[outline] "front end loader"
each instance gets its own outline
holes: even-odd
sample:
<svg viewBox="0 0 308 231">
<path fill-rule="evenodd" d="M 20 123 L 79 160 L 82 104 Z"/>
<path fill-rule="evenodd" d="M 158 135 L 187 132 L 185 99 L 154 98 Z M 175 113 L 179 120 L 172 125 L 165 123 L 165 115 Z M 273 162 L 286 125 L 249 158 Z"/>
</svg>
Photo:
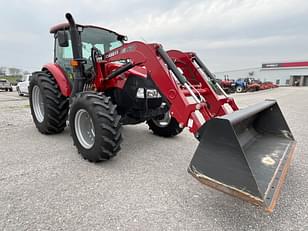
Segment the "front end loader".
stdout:
<svg viewBox="0 0 308 231">
<path fill-rule="evenodd" d="M 196 54 L 192 52 L 183 52 L 176 50 L 165 51 L 160 44 L 146 44 L 142 42 L 126 42 L 126 37 L 110 30 L 95 26 L 76 24 L 69 12 L 66 16 L 68 22 L 53 27 L 50 31 L 55 36 L 55 56 L 54 63 L 45 65 L 41 71 L 33 73 L 29 89 L 31 112 L 36 126 L 41 133 L 52 134 L 63 132 L 68 117 L 73 141 L 82 157 L 92 162 L 107 160 L 115 156 L 120 149 L 122 125 L 146 122 L 154 134 L 165 137 L 171 137 L 180 134 L 185 127 L 199 140 L 199 144 L 188 168 L 189 173 L 202 183 L 221 191 L 263 207 L 268 211 L 272 211 L 275 205 L 293 155 L 296 142 L 275 100 L 268 100 L 244 109 L 239 109 L 234 100 L 225 93 L 215 78 Z"/>
</svg>

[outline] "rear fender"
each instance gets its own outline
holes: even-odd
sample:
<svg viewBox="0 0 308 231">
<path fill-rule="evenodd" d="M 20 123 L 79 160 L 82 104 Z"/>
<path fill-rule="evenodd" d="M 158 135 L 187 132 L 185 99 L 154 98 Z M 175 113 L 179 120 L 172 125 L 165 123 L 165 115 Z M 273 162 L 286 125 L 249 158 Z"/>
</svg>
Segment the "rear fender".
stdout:
<svg viewBox="0 0 308 231">
<path fill-rule="evenodd" d="M 47 64 L 43 66 L 42 71 L 48 70 L 54 77 L 59 87 L 61 92 L 64 96 L 69 97 L 71 94 L 71 88 L 69 80 L 66 76 L 62 68 L 57 64 Z"/>
</svg>

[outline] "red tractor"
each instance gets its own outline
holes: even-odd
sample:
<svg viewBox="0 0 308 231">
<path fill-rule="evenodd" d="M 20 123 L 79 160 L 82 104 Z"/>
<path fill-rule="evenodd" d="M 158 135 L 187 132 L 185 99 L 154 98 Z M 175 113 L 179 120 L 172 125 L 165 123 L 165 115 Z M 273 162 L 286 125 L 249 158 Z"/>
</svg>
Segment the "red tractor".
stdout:
<svg viewBox="0 0 308 231">
<path fill-rule="evenodd" d="M 32 74 L 29 90 L 29 97 L 32 116 L 37 129 L 44 134 L 54 134 L 62 132 L 66 126 L 68 118 L 73 141 L 81 155 L 91 163 L 110 159 L 116 155 L 120 149 L 121 139 L 121 127 L 126 124 L 136 124 L 146 122 L 155 135 L 170 137 L 179 135 L 186 126 L 200 142 L 195 154 L 189 166 L 189 172 L 201 182 L 222 191 L 239 197 L 252 203 L 263 206 L 271 211 L 274 206 L 291 159 L 295 142 L 291 132 L 275 100 L 268 100 L 240 111 L 233 99 L 228 97 L 221 88 L 214 77 L 195 53 L 172 50 L 166 52 L 160 44 L 147 44 L 140 42 L 125 43 L 126 37 L 110 30 L 95 26 L 75 24 L 73 17 L 69 13 L 65 15 L 69 22 L 52 27 L 50 31 L 55 37 L 54 63 L 43 66 L 42 70 Z M 221 91 L 222 97 L 216 94 L 211 85 L 215 85 Z"/>
<path fill-rule="evenodd" d="M 218 80 L 220 85 L 226 93 L 231 94 L 229 93 L 234 93 L 235 91 L 235 81 L 233 80 L 226 79 L 224 80 L 219 80 L 221 81 Z"/>
</svg>

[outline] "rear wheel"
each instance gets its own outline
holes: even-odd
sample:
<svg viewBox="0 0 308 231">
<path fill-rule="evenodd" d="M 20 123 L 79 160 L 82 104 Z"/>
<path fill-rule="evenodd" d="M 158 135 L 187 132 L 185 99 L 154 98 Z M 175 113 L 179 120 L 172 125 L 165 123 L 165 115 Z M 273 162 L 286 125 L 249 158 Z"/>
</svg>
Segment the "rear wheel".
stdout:
<svg viewBox="0 0 308 231">
<path fill-rule="evenodd" d="M 83 157 L 91 162 L 98 162 L 109 159 L 115 156 L 120 149 L 120 144 L 122 140 L 121 133 L 121 125 L 120 121 L 121 117 L 117 112 L 116 107 L 111 101 L 110 98 L 100 93 L 90 92 L 82 92 L 77 95 L 72 104 L 70 112 L 70 118 L 69 118 L 72 137 L 78 151 Z"/>
<path fill-rule="evenodd" d="M 46 72 L 36 72 L 33 76 L 29 88 L 29 98 L 32 116 L 35 124 L 39 131 L 44 134 L 53 134 L 62 132 L 66 126 L 66 122 L 69 108 L 69 103 L 67 97 L 63 96 L 53 76 Z"/>
<path fill-rule="evenodd" d="M 237 86 L 236 88 L 236 92 L 239 93 L 243 92 L 243 87 L 241 86 Z"/>
<path fill-rule="evenodd" d="M 159 136 L 166 137 L 171 137 L 175 136 L 179 134 L 183 131 L 183 128 L 180 128 L 179 124 L 176 120 L 175 118 L 171 117 L 170 113 L 168 111 L 162 118 L 158 119 L 152 119 L 148 121 L 147 122 L 148 125 L 150 130 L 152 130 L 154 134 Z"/>
</svg>

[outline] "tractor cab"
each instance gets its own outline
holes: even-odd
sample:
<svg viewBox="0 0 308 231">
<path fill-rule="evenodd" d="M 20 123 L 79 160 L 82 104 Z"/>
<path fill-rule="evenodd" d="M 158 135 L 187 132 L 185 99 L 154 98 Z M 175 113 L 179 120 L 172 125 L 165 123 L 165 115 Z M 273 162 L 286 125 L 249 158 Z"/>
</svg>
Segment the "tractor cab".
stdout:
<svg viewBox="0 0 308 231">
<path fill-rule="evenodd" d="M 98 50 L 102 54 L 103 54 L 115 48 L 122 46 L 127 37 L 119 34 L 113 31 L 103 28 L 95 26 L 87 25 L 77 25 L 77 28 L 80 34 L 81 42 L 81 47 L 82 57 L 84 61 L 85 70 L 89 70 L 93 67 L 92 54 L 92 49 L 94 48 Z M 73 70 L 71 65 L 71 61 L 73 58 L 73 51 L 72 44 L 69 31 L 69 23 L 64 23 L 55 26 L 50 29 L 50 33 L 54 34 L 55 41 L 54 46 L 54 63 L 60 65 L 63 70 L 71 81 L 73 78 Z"/>
</svg>

